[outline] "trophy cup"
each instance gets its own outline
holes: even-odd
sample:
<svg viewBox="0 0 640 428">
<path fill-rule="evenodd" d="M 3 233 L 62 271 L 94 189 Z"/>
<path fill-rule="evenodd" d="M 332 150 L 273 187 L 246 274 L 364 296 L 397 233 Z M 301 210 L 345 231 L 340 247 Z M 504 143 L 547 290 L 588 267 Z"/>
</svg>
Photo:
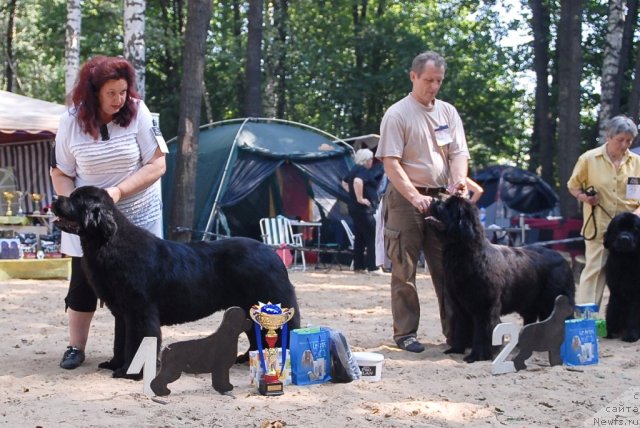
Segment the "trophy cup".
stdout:
<svg viewBox="0 0 640 428">
<path fill-rule="evenodd" d="M 280 304 L 264 303 L 259 302 L 259 305 L 254 305 L 250 310 L 250 315 L 254 322 L 260 362 L 263 374 L 260 378 L 258 390 L 262 395 L 269 396 L 281 395 L 284 393 L 282 379 L 284 378 L 286 357 L 287 323 L 293 316 L 295 311 L 293 308 L 282 308 Z M 278 370 L 276 365 L 277 353 L 275 346 L 278 336 L 275 330 L 282 327 L 282 355 L 281 370 Z M 268 348 L 263 351 L 261 329 L 263 328 L 268 329 L 265 338 Z"/>
<path fill-rule="evenodd" d="M 24 216 L 25 214 L 22 204 L 23 198 L 27 194 L 23 191 L 15 190 L 15 195 L 17 196 L 18 210 L 17 215 L 20 216 Z"/>
<path fill-rule="evenodd" d="M 12 216 L 13 214 L 11 207 L 13 198 L 15 197 L 15 193 L 10 191 L 4 191 L 3 194 L 5 201 L 6 199 L 7 205 L 6 216 Z"/>
<path fill-rule="evenodd" d="M 33 202 L 34 208 L 33 214 L 35 215 L 39 215 L 40 214 L 41 200 L 43 195 L 38 193 L 31 193 L 31 198 Z"/>
</svg>

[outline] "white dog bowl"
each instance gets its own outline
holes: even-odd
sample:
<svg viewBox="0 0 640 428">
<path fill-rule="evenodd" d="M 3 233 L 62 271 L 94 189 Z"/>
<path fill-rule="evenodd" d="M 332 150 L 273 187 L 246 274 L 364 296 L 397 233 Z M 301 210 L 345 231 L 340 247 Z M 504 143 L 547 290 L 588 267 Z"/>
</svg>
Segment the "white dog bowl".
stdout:
<svg viewBox="0 0 640 428">
<path fill-rule="evenodd" d="M 361 379 L 373 382 L 381 381 L 382 369 L 384 358 L 382 354 L 370 352 L 354 352 L 353 355 L 362 373 Z"/>
</svg>

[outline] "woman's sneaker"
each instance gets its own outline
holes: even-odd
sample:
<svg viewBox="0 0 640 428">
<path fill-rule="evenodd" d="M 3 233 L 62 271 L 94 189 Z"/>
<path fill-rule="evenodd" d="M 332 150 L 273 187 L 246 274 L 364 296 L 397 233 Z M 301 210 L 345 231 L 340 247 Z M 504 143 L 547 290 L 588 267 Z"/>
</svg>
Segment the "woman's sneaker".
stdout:
<svg viewBox="0 0 640 428">
<path fill-rule="evenodd" d="M 75 369 L 83 363 L 85 359 L 85 355 L 83 351 L 76 347 L 72 346 L 68 346 L 60 363 L 60 367 L 64 369 Z"/>
</svg>

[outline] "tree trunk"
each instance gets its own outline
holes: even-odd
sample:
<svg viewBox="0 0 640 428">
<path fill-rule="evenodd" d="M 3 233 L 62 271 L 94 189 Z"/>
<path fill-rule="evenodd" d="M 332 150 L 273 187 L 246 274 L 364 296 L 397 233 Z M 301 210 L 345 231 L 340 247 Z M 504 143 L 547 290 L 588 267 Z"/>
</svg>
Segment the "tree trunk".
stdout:
<svg viewBox="0 0 640 428">
<path fill-rule="evenodd" d="M 535 107 L 534 126 L 532 140 L 530 170 L 537 170 L 540 165 L 542 178 L 549 183 L 555 183 L 553 165 L 555 143 L 554 128 L 554 118 L 550 108 L 551 104 L 549 82 L 549 49 L 551 37 L 550 32 L 550 14 L 545 2 L 541 0 L 530 0 L 529 4 L 532 12 L 532 19 L 531 23 L 533 35 L 534 61 L 534 69 L 536 74 Z"/>
<path fill-rule="evenodd" d="M 637 125 L 640 118 L 639 116 L 640 106 L 640 53 L 638 53 L 636 48 L 636 56 L 634 72 L 634 78 L 630 92 L 628 106 L 629 116 Z"/>
<path fill-rule="evenodd" d="M 605 122 L 614 114 L 612 113 L 618 109 L 613 106 L 614 91 L 619 68 L 624 25 L 623 0 L 609 0 L 609 13 L 601 80 L 601 96 L 599 116 L 599 144 L 605 143 L 604 128 Z"/>
<path fill-rule="evenodd" d="M 373 86 L 370 91 L 366 96 L 366 114 L 362 134 L 377 133 L 379 129 L 379 122 L 378 118 L 382 117 L 384 111 L 384 107 L 379 94 L 383 92 L 382 84 L 378 81 Z M 370 75 L 375 76 L 379 75 L 384 60 L 384 56 L 379 49 L 374 48 L 371 52 L 370 69 Z M 379 0 L 375 16 L 377 22 L 381 22 L 386 8 L 386 0 Z M 375 37 L 380 37 L 377 33 Z"/>
<path fill-rule="evenodd" d="M 235 44 L 235 52 L 236 58 L 240 59 L 244 53 L 242 47 L 242 25 L 241 8 L 238 0 L 234 0 L 232 4 L 233 18 L 234 16 L 233 32 Z M 236 96 L 239 104 L 242 106 L 242 100 L 244 100 L 245 86 L 244 75 L 237 73 L 235 81 Z"/>
<path fill-rule="evenodd" d="M 276 100 L 276 118 L 285 118 L 286 108 L 286 62 L 288 26 L 288 0 L 275 0 L 275 24 L 278 34 L 278 47 L 275 71 L 275 77 L 277 80 L 277 84 L 275 92 Z"/>
<path fill-rule="evenodd" d="M 13 32 L 16 6 L 17 0 L 10 0 L 10 1 L 7 7 L 8 14 L 8 18 L 6 40 L 6 52 L 7 60 L 5 71 L 6 85 L 6 89 L 8 92 L 12 92 L 14 79 L 13 62 Z"/>
<path fill-rule="evenodd" d="M 187 20 L 183 59 L 183 70 L 180 95 L 180 109 L 177 140 L 178 146 L 175 179 L 173 186 L 174 199 L 172 208 L 169 235 L 170 239 L 186 242 L 191 241 L 191 231 L 193 227 L 198 146 L 199 129 L 203 88 L 202 81 L 204 77 L 205 53 L 206 40 L 213 9 L 211 0 L 190 0 L 187 5 Z"/>
<path fill-rule="evenodd" d="M 355 60 L 354 69 L 352 75 L 352 79 L 353 85 L 356 90 L 357 97 L 353 100 L 351 117 L 354 131 L 358 134 L 363 134 L 363 114 L 365 97 L 360 84 L 365 73 L 364 68 L 365 57 L 363 48 L 364 28 L 366 20 L 368 5 L 368 0 L 353 1 L 352 8 L 352 15 L 354 31 L 354 50 Z"/>
<path fill-rule="evenodd" d="M 562 0 L 558 30 L 558 60 L 559 64 L 558 77 L 559 94 L 558 99 L 558 131 L 559 153 L 558 161 L 560 188 L 559 192 L 562 217 L 575 217 L 578 213 L 578 205 L 568 191 L 566 185 L 580 152 L 580 87 L 582 63 L 581 36 L 582 0 Z"/>
<path fill-rule="evenodd" d="M 263 13 L 263 0 L 250 0 L 248 14 L 248 38 L 246 54 L 246 64 L 245 75 L 246 87 L 244 99 L 243 116 L 248 117 L 262 117 L 261 81 L 262 37 Z"/>
<path fill-rule="evenodd" d="M 145 16 L 146 0 L 124 0 L 124 56 L 134 67 L 136 74 L 136 86 L 141 98 L 145 99 L 145 41 L 144 37 L 145 31 Z"/>
<path fill-rule="evenodd" d="M 628 111 L 628 108 L 623 110 L 622 99 L 623 89 L 627 83 L 625 77 L 631 56 L 631 51 L 633 44 L 634 33 L 637 26 L 638 10 L 638 0 L 627 0 L 627 13 L 624 22 L 624 26 L 618 71 L 615 81 L 615 85 L 612 100 L 612 116 L 618 115 L 623 111 Z"/>
<path fill-rule="evenodd" d="M 80 63 L 80 45 L 81 23 L 82 18 L 81 13 L 81 0 L 67 0 L 67 20 L 65 40 L 65 94 L 69 96 L 74 86 L 79 71 Z"/>
</svg>

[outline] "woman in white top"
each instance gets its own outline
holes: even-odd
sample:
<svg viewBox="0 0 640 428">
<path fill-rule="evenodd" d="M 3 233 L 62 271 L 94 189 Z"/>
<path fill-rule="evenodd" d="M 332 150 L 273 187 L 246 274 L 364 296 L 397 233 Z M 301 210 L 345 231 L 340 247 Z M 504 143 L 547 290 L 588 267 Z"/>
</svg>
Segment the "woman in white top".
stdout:
<svg viewBox="0 0 640 428">
<path fill-rule="evenodd" d="M 165 148 L 160 146 L 150 112 L 135 90 L 135 70 L 124 58 L 97 56 L 84 63 L 80 71 L 77 82 L 71 94 L 72 107 L 62 115 L 56 138 L 51 171 L 52 182 L 57 194 L 67 196 L 77 187 L 88 185 L 97 186 L 106 190 L 123 213 L 135 224 L 145 228 L 158 236 L 162 235 L 162 207 L 159 180 L 165 171 Z M 82 364 L 91 321 L 96 308 L 97 299 L 82 270 L 80 261 L 82 254 L 78 236 L 63 233 L 61 251 L 72 257 L 72 272 L 69 290 L 64 302 L 69 318 L 69 344 L 60 364 L 62 368 L 73 369 Z"/>
</svg>

